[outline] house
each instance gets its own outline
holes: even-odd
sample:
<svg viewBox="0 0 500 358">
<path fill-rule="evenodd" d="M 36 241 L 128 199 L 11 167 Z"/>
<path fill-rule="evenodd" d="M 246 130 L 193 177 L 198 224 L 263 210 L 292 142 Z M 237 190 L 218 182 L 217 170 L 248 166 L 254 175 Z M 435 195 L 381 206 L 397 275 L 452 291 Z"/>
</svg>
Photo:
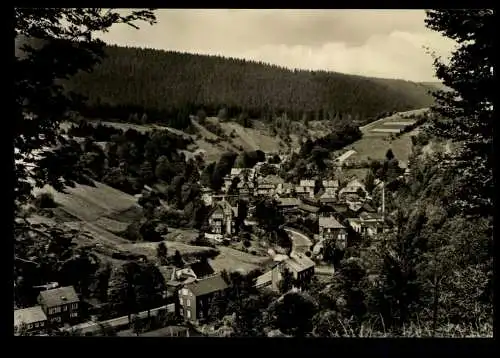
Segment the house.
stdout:
<svg viewBox="0 0 500 358">
<path fill-rule="evenodd" d="M 335 193 L 331 191 L 327 191 L 325 190 L 319 197 L 319 202 L 322 204 L 328 204 L 337 202 L 337 200 L 336 193 Z"/>
<path fill-rule="evenodd" d="M 256 192 L 256 196 L 271 196 L 274 194 L 275 188 L 276 188 L 274 184 L 262 182 L 258 184 Z"/>
<path fill-rule="evenodd" d="M 370 215 L 367 213 L 363 213 L 367 215 L 362 215 L 358 218 L 348 218 L 349 225 L 351 226 L 353 230 L 360 234 L 360 235 L 369 237 L 373 237 L 377 234 L 383 231 L 383 219 L 377 215 Z"/>
<path fill-rule="evenodd" d="M 242 180 L 237 184 L 238 196 L 241 198 L 249 198 L 251 194 L 252 195 L 254 190 L 254 186 L 252 182 L 246 180 Z"/>
<path fill-rule="evenodd" d="M 319 236 L 320 242 L 329 239 L 333 239 L 337 241 L 342 248 L 346 246 L 347 235 L 346 228 L 341 224 L 332 216 L 320 216 L 318 220 Z"/>
<path fill-rule="evenodd" d="M 242 174 L 243 170 L 243 168 L 232 168 L 230 174 L 230 176 L 231 180 L 235 178 L 240 176 Z"/>
<path fill-rule="evenodd" d="M 310 194 L 306 188 L 299 185 L 295 187 L 295 193 L 297 196 L 298 197 L 302 197 L 309 196 Z"/>
<path fill-rule="evenodd" d="M 223 235 L 232 235 L 235 231 L 235 219 L 237 216 L 237 208 L 233 207 L 225 200 L 221 200 L 220 202 L 217 202 L 212 210 L 209 214 L 208 218 L 208 222 L 210 230 L 210 233 L 214 234 Z"/>
<path fill-rule="evenodd" d="M 283 277 L 285 269 L 289 270 L 292 274 L 295 281 L 294 287 L 303 287 L 303 285 L 309 283 L 314 274 L 315 263 L 305 255 L 300 253 L 292 253 L 292 254 L 276 264 L 271 270 L 271 286 L 272 290 L 277 291 L 279 290 L 279 284 Z"/>
<path fill-rule="evenodd" d="M 300 180 L 299 186 L 298 186 L 296 190 L 298 195 L 299 195 L 299 191 L 303 196 L 304 194 L 312 198 L 314 195 L 315 181 L 313 180 Z"/>
<path fill-rule="evenodd" d="M 38 332 L 44 330 L 47 324 L 47 317 L 43 310 L 41 306 L 34 306 L 29 308 L 19 309 L 14 311 L 14 333 L 17 334 L 21 333 L 22 330 L 26 330 L 26 332 Z"/>
<path fill-rule="evenodd" d="M 67 286 L 40 292 L 38 298 L 38 302 L 42 308 L 47 318 L 48 324 L 54 324 L 71 323 L 78 320 L 79 316 L 79 312 L 80 300 L 73 286 Z"/>
<path fill-rule="evenodd" d="M 289 183 L 279 183 L 276 187 L 276 188 L 275 192 L 279 195 L 288 197 L 293 195 L 295 191 L 294 188 L 293 184 Z"/>
<path fill-rule="evenodd" d="M 195 280 L 202 279 L 214 275 L 215 271 L 207 260 L 200 260 L 190 264 L 183 268 L 177 268 L 173 266 L 160 266 L 159 269 L 164 278 L 166 282 L 172 282 L 189 283 Z"/>
<path fill-rule="evenodd" d="M 339 191 L 339 197 L 343 200 L 345 200 L 349 198 L 353 200 L 355 200 L 366 197 L 368 194 L 364 184 L 358 179 L 353 179 L 353 180 L 349 182 L 346 186 Z"/>
<path fill-rule="evenodd" d="M 197 279 L 202 279 L 214 275 L 216 272 L 207 260 L 201 260 L 193 263 L 189 265 L 189 267 L 194 274 Z"/>
<path fill-rule="evenodd" d="M 324 189 L 324 193 L 330 195 L 334 197 L 336 196 L 339 188 L 339 181 L 337 180 L 323 180 L 322 183 L 322 185 Z"/>
<path fill-rule="evenodd" d="M 179 300 L 181 308 L 181 315 L 188 321 L 197 321 L 208 317 L 210 305 L 215 295 L 215 294 L 223 292 L 228 288 L 228 285 L 220 275 L 216 275 L 205 279 L 196 281 L 186 285 L 179 291 Z"/>
<path fill-rule="evenodd" d="M 281 211 L 283 213 L 288 213 L 293 212 L 297 210 L 300 203 L 299 199 L 293 198 L 280 198 L 278 201 L 278 207 Z"/>
</svg>

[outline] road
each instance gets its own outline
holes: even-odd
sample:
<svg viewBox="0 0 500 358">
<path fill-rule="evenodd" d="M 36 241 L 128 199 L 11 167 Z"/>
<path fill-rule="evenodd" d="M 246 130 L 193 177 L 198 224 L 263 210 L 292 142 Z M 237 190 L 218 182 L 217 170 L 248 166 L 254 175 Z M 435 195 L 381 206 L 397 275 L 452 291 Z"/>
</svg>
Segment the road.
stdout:
<svg viewBox="0 0 500 358">
<path fill-rule="evenodd" d="M 128 316 L 123 316 L 100 322 L 86 322 L 73 326 L 62 329 L 65 331 L 77 331 L 81 334 L 84 334 L 88 332 L 95 332 L 100 330 L 102 326 L 109 327 L 118 327 L 126 325 L 129 323 Z M 151 316 L 157 315 L 160 310 L 165 309 L 169 312 L 175 312 L 175 304 L 171 304 L 155 308 L 150 311 Z M 147 317 L 147 311 L 144 311 L 137 314 L 137 317 L 142 318 Z"/>
<path fill-rule="evenodd" d="M 285 231 L 289 233 L 292 241 L 292 250 L 300 253 L 304 253 L 305 255 L 305 252 L 310 251 L 312 243 L 312 241 L 305 235 L 297 230 L 289 228 L 284 228 Z"/>
</svg>

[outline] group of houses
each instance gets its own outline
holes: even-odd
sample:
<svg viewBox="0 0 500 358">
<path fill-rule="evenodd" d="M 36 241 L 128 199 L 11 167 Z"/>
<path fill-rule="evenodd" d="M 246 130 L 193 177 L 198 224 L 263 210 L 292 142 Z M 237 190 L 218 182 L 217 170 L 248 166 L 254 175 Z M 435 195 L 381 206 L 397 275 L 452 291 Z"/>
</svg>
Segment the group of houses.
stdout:
<svg viewBox="0 0 500 358">
<path fill-rule="evenodd" d="M 240 178 L 232 195 L 228 195 L 227 189 L 223 189 L 221 194 L 214 194 L 207 188 L 203 188 L 203 197 L 206 205 L 211 206 L 211 211 L 208 216 L 208 231 L 206 235 L 211 238 L 220 239 L 224 237 L 230 237 L 236 232 L 236 225 L 239 213 L 238 200 L 231 200 L 235 198 L 248 199 L 252 197 L 266 197 L 275 199 L 279 208 L 284 215 L 301 213 L 306 217 L 317 219 L 321 216 L 319 223 L 318 241 L 323 241 L 324 234 L 339 227 L 345 228 L 339 221 L 343 222 L 346 220 L 355 231 L 362 235 L 373 236 L 382 230 L 383 224 L 383 217 L 377 210 L 371 207 L 371 199 L 363 183 L 358 178 L 354 178 L 341 188 L 338 180 L 333 179 L 317 181 L 313 180 L 300 180 L 298 185 L 286 183 L 279 177 L 272 175 L 265 177 L 259 176 L 258 171 L 252 170 L 233 169 L 227 179 L 227 183 L 234 183 L 234 178 Z M 252 215 L 252 204 L 246 215 Z M 338 239 L 342 242 L 345 235 L 340 235 Z"/>
<path fill-rule="evenodd" d="M 72 286 L 47 289 L 42 291 L 38 295 L 37 301 L 38 305 L 26 308 L 14 310 L 14 332 L 18 334 L 23 331 L 30 332 L 41 332 L 51 328 L 56 328 L 65 325 L 77 323 L 80 317 L 80 300 L 75 290 Z"/>
<path fill-rule="evenodd" d="M 293 290 L 299 290 L 305 285 L 310 282 L 315 273 L 315 262 L 302 253 L 293 252 L 289 255 L 275 255 L 273 259 L 273 263 L 267 272 L 256 278 L 255 283 L 255 287 L 259 289 L 270 289 L 276 292 L 280 290 L 280 283 L 284 278 L 285 272 L 288 271 L 293 279 L 291 283 Z"/>
</svg>

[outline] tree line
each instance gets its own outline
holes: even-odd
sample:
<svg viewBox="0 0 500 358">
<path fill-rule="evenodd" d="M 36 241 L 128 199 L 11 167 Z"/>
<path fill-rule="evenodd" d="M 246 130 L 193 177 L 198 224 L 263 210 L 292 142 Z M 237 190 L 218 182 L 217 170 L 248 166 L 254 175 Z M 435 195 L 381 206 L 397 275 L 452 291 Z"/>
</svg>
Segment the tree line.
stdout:
<svg viewBox="0 0 500 358">
<path fill-rule="evenodd" d="M 88 105 L 80 109 L 85 116 L 127 121 L 135 119 L 129 114 L 137 112 L 136 121 L 145 113 L 147 121 L 164 123 L 181 129 L 189 125 L 187 116 L 203 108 L 206 115 L 233 118 L 239 116 L 269 120 L 284 113 L 292 120 L 333 120 L 339 116 L 348 117 L 364 124 L 386 111 L 402 111 L 432 105 L 433 99 L 427 92 L 432 88 L 426 85 L 400 80 L 379 79 L 322 71 L 289 70 L 279 66 L 219 56 L 209 56 L 150 49 L 113 46 L 109 45 L 104 48 L 105 58 L 89 73 L 80 72 L 65 82 L 66 88 L 89 98 Z"/>
</svg>

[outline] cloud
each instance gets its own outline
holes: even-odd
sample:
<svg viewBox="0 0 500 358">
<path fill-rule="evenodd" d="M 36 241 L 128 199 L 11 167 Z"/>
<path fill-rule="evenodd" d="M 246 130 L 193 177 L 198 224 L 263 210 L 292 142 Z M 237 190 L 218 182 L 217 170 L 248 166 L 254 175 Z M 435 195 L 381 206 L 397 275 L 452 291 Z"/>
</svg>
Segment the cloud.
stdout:
<svg viewBox="0 0 500 358">
<path fill-rule="evenodd" d="M 138 31 L 119 25 L 102 37 L 105 41 L 117 44 L 207 54 L 214 54 L 262 61 L 292 68 L 326 70 L 354 74 L 421 81 L 435 81 L 431 56 L 424 51 L 423 46 L 428 46 L 439 54 L 447 57 L 453 46 L 453 42 L 425 28 L 424 22 L 425 14 L 422 10 L 266 10 L 220 9 L 210 10 L 180 9 L 170 10 L 162 9 L 157 12 L 158 24 L 152 27 L 145 25 Z"/>
</svg>

